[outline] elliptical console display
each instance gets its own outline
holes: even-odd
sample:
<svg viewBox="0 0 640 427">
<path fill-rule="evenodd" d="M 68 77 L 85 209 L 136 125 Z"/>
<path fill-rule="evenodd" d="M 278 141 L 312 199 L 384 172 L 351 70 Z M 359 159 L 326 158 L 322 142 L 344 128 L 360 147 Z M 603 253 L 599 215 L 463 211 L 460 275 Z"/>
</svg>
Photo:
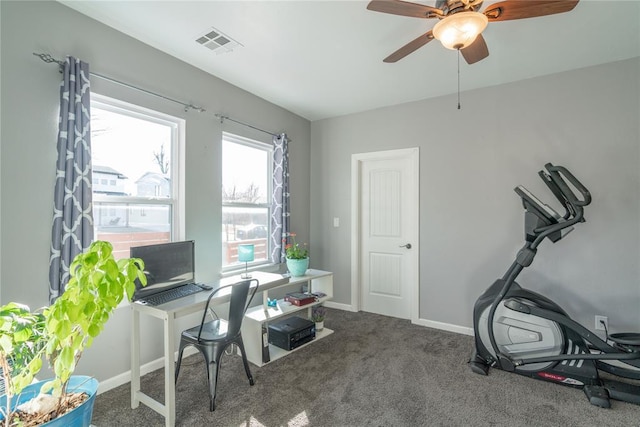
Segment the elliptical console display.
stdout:
<svg viewBox="0 0 640 427">
<path fill-rule="evenodd" d="M 583 389 L 592 405 L 610 408 L 610 398 L 640 404 L 640 386 L 599 377 L 599 370 L 624 378 L 640 380 L 640 333 L 623 333 L 607 335 L 606 342 L 575 321 L 560 307 L 547 297 L 521 287 L 516 281 L 517 276 L 533 262 L 538 247 L 546 237 L 554 243 L 565 237 L 575 224 L 584 222 L 584 207 L 590 204 L 591 196 L 586 187 L 565 168 L 548 163 L 539 175 L 564 208 L 563 216 L 542 202 L 521 185 L 514 189 L 521 198 L 525 212 L 525 243 L 504 276 L 493 283 L 476 301 L 474 308 L 475 349 L 469 362 L 472 371 L 486 376 L 490 367 Z"/>
</svg>

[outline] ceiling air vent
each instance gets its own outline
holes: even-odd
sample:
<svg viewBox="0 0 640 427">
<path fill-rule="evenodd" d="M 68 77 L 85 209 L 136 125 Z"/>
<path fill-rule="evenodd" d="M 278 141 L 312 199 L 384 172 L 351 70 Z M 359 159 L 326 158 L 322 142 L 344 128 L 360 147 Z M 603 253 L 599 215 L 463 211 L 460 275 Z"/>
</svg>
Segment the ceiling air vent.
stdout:
<svg viewBox="0 0 640 427">
<path fill-rule="evenodd" d="M 202 35 L 198 37 L 195 41 L 199 44 L 209 49 L 217 54 L 227 53 L 232 51 L 235 48 L 242 45 L 220 31 L 214 28 L 210 28 Z"/>
</svg>

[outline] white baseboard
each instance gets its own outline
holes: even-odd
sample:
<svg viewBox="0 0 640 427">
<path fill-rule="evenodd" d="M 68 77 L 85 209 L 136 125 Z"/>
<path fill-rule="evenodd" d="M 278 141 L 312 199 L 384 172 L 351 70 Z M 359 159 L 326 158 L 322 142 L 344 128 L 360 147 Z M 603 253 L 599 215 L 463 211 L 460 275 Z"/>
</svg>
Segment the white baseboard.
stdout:
<svg viewBox="0 0 640 427">
<path fill-rule="evenodd" d="M 127 383 L 131 383 L 131 372 L 130 370 L 116 376 L 99 382 L 97 395 Z M 140 367 L 140 375 L 142 376 L 156 370 L 164 367 L 164 356 L 159 358 L 145 364 Z M 183 356 L 184 358 L 197 353 L 196 349 L 192 347 L 186 347 Z M 177 360 L 177 351 L 175 356 Z"/>
<path fill-rule="evenodd" d="M 412 323 L 418 325 L 446 331 L 472 336 L 475 334 L 473 328 L 466 327 L 440 322 L 424 319 L 418 319 Z"/>
<path fill-rule="evenodd" d="M 412 321 L 412 323 L 418 325 L 447 331 L 466 335 L 473 336 L 474 332 L 473 328 L 456 325 L 440 322 L 424 319 L 417 319 L 416 321 Z M 355 308 L 351 305 L 328 301 L 323 304 L 329 308 L 333 308 L 352 312 L 356 312 Z"/>
<path fill-rule="evenodd" d="M 330 301 L 326 301 L 325 303 L 324 301 L 324 305 L 329 308 L 333 308 L 345 311 L 356 312 L 356 311 L 353 306 L 352 306 L 348 304 L 338 303 Z"/>
</svg>

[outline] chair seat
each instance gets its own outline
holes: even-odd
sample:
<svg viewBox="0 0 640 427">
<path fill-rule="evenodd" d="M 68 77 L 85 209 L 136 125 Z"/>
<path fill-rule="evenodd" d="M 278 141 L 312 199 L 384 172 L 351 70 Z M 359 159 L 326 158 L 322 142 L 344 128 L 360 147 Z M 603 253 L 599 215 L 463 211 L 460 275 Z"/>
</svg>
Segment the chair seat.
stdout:
<svg viewBox="0 0 640 427">
<path fill-rule="evenodd" d="M 217 341 L 225 339 L 227 337 L 228 327 L 228 322 L 223 319 L 216 319 L 203 324 L 202 327 L 202 331 L 200 334 L 200 342 Z M 182 336 L 193 342 L 198 342 L 198 334 L 200 330 L 200 325 L 198 325 L 182 332 Z"/>
</svg>

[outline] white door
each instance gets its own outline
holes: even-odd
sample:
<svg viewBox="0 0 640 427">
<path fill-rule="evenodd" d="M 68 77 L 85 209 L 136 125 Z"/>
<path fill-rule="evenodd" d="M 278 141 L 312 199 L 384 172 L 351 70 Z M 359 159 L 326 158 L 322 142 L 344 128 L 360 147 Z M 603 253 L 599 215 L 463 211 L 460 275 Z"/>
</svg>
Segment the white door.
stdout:
<svg viewBox="0 0 640 427">
<path fill-rule="evenodd" d="M 419 209 L 419 152 L 417 148 L 373 153 L 357 154 L 353 156 L 354 176 L 354 197 L 357 201 L 354 214 L 355 246 L 354 256 L 357 266 L 352 274 L 352 282 L 357 289 L 354 301 L 359 301 L 361 310 L 405 319 L 418 320 L 418 289 L 419 285 L 418 262 L 419 231 L 418 227 Z"/>
</svg>

